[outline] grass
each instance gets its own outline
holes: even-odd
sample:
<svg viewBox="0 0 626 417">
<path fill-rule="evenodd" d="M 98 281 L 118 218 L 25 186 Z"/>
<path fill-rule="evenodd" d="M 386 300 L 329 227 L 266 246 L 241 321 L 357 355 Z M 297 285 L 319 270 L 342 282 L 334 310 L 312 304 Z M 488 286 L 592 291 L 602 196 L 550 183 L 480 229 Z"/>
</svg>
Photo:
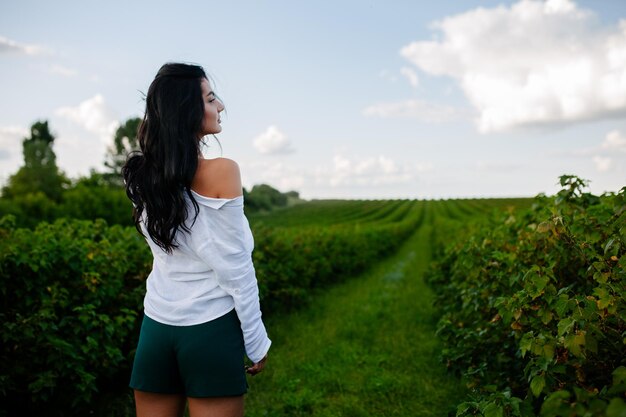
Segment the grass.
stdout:
<svg viewBox="0 0 626 417">
<path fill-rule="evenodd" d="M 285 416 L 447 416 L 465 396 L 466 390 L 460 380 L 447 373 L 444 365 L 437 360 L 441 344 L 435 336 L 436 317 L 432 304 L 433 294 L 422 278 L 430 260 L 430 232 L 433 207 L 429 205 L 426 220 L 413 236 L 393 255 L 378 263 L 365 273 L 316 296 L 310 305 L 295 312 L 264 320 L 273 343 L 265 371 L 257 376 L 249 378 L 250 388 L 246 398 L 246 416 Z"/>
</svg>

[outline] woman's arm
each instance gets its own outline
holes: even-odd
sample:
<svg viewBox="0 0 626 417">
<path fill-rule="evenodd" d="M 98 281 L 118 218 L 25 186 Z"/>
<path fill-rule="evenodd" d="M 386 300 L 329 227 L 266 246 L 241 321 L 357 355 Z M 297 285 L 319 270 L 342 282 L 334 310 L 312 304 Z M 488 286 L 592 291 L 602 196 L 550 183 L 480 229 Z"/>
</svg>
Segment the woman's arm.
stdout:
<svg viewBox="0 0 626 417">
<path fill-rule="evenodd" d="M 248 222 L 243 211 L 243 198 L 232 200 L 212 212 L 209 220 L 210 237 L 198 243 L 198 255 L 207 262 L 216 274 L 219 286 L 233 298 L 237 314 L 240 320 L 248 357 L 256 364 L 263 361 L 271 344 L 262 321 L 256 275 L 252 259 L 253 241 Z M 234 198 L 242 196 L 242 189 L 239 168 L 235 161 L 223 157 L 218 160 L 211 160 L 212 165 L 204 168 L 203 174 L 221 177 L 220 185 L 216 186 L 217 179 L 205 179 L 209 186 L 200 193 L 199 189 L 194 191 L 206 196 L 213 194 L 214 198 Z"/>
</svg>

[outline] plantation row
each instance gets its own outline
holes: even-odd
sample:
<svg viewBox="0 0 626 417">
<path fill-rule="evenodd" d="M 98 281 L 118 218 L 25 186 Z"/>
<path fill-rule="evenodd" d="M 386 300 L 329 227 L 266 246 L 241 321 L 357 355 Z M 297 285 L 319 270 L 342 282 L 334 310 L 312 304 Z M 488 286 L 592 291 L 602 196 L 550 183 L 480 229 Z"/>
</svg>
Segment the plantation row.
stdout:
<svg viewBox="0 0 626 417">
<path fill-rule="evenodd" d="M 81 415 L 90 412 L 100 415 L 117 415 L 127 404 L 127 382 L 140 323 L 145 279 L 151 268 L 151 255 L 143 238 L 131 227 L 109 226 L 102 220 L 59 219 L 52 223 L 41 223 L 34 229 L 18 228 L 10 215 L 0 219 L 0 322 L 2 338 L 0 361 L 5 364 L 0 371 L 0 398 L 7 414 Z M 347 201 L 348 209 L 338 202 L 319 212 L 319 219 L 332 219 L 336 210 L 367 220 L 363 222 L 342 220 L 329 227 L 275 227 L 252 221 L 255 244 L 254 259 L 265 314 L 302 305 L 314 290 L 340 281 L 375 262 L 398 246 L 422 221 L 425 201 L 387 202 L 393 209 L 381 205 L 377 212 L 366 205 L 359 207 Z M 288 214 L 289 210 L 280 212 L 280 216 Z"/>
<path fill-rule="evenodd" d="M 394 221 L 391 217 L 395 213 L 402 217 L 402 213 L 413 206 L 414 201 L 402 200 L 387 201 L 383 200 L 368 201 L 358 200 L 322 200 L 314 201 L 278 211 L 252 216 L 250 221 L 254 224 L 275 227 L 295 227 L 300 228 L 309 226 L 316 227 L 323 227 L 343 225 L 363 224 L 390 221 Z"/>
<path fill-rule="evenodd" d="M 51 414 L 54 409 L 60 414 L 93 412 L 97 415 L 122 415 L 129 405 L 126 386 L 137 335 L 146 276 L 151 266 L 151 256 L 143 239 L 133 228 L 108 225 L 102 221 L 57 220 L 54 224 L 41 224 L 34 230 L 19 229 L 9 216 L 0 221 L 0 260 L 2 339 L 0 360 L 11 365 L 0 372 L 0 395 L 11 416 L 15 411 Z M 249 215 L 256 243 L 254 257 L 261 293 L 264 315 L 300 306 L 317 290 L 340 281 L 374 263 L 393 250 L 423 222 L 427 204 L 434 213 L 432 243 L 442 249 L 455 237 L 463 236 L 468 224 L 484 223 L 491 212 L 504 208 L 528 205 L 528 200 L 501 199 L 497 200 L 399 201 L 316 201 L 276 211 L 272 215 L 256 214 Z"/>
<path fill-rule="evenodd" d="M 555 197 L 537 196 L 530 208 L 520 211 L 507 210 L 487 216 L 474 216 L 470 223 L 465 222 L 458 209 L 468 205 L 443 204 L 435 220 L 432 240 L 440 259 L 429 269 L 427 280 L 437 293 L 435 304 L 441 312 L 437 333 L 446 345 L 440 359 L 453 371 L 465 377 L 473 394 L 457 407 L 457 416 L 626 416 L 626 187 L 619 192 L 596 196 L 583 192 L 584 181 L 572 176 L 562 176 L 562 189 Z M 457 235 L 452 243 L 446 238 Z"/>
<path fill-rule="evenodd" d="M 316 289 L 339 282 L 346 277 L 357 273 L 389 253 L 404 241 L 422 221 L 425 203 L 418 201 L 402 202 L 403 208 L 397 207 L 392 212 L 366 223 L 357 221 L 337 223 L 331 226 L 285 227 L 272 227 L 260 222 L 254 222 L 255 250 L 253 254 L 255 265 L 259 265 L 257 275 L 262 296 L 268 294 L 264 299 L 264 309 L 270 312 L 276 309 L 297 307 L 308 300 L 312 294 L 311 289 Z M 326 213 L 319 212 L 319 219 L 334 218 L 334 209 L 330 206 Z M 354 205 L 352 202 L 338 202 L 334 205 L 339 209 L 343 204 Z M 366 213 L 369 209 L 366 204 L 362 209 Z M 390 206 L 396 206 L 397 202 L 390 202 Z M 384 214 L 388 210 L 380 209 Z M 359 211 L 354 206 L 352 211 Z"/>
</svg>

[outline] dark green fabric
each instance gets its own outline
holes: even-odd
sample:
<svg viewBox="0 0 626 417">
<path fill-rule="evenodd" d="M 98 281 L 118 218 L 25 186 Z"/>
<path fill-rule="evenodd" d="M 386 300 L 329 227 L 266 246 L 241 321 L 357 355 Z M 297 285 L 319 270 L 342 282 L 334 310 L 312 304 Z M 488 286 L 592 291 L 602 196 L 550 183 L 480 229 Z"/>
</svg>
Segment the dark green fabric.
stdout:
<svg viewBox="0 0 626 417">
<path fill-rule="evenodd" d="M 201 324 L 189 326 L 173 326 L 160 323 L 144 315 L 130 383 L 130 387 L 142 391 L 173 394 L 182 394 L 188 397 L 210 397 L 242 395 L 248 391 L 244 363 L 245 348 L 239 320 L 234 309 L 225 315 L 214 320 Z"/>
</svg>

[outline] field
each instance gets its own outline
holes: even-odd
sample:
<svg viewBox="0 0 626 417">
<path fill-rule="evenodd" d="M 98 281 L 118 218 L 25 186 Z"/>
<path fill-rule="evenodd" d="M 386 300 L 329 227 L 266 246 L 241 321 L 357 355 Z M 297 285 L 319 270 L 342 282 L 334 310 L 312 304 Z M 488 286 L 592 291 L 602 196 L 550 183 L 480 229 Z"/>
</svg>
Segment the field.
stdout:
<svg viewBox="0 0 626 417">
<path fill-rule="evenodd" d="M 254 220 L 290 227 L 297 224 L 297 218 L 308 219 L 318 217 L 327 225 L 355 227 L 355 223 L 384 222 L 390 219 L 399 219 L 414 211 L 420 220 L 404 243 L 390 256 L 377 262 L 364 273 L 350 278 L 315 297 L 307 307 L 284 316 L 271 316 L 267 324 L 274 344 L 266 372 L 250 380 L 251 390 L 247 399 L 248 415 L 253 416 L 439 416 L 444 415 L 463 399 L 465 388 L 459 379 L 447 374 L 438 357 L 441 347 L 435 335 L 436 318 L 432 292 L 422 278 L 432 256 L 432 238 L 437 235 L 436 225 L 443 221 L 460 221 L 479 218 L 492 209 L 527 204 L 527 200 L 469 200 L 465 201 L 373 202 L 347 201 L 322 201 L 287 210 L 282 218 L 276 214 Z"/>
<path fill-rule="evenodd" d="M 624 416 L 626 377 L 625 349 L 625 192 L 600 196 L 585 194 L 576 178 L 562 177 L 563 191 L 555 196 L 529 199 L 411 200 L 318 200 L 249 217 L 255 240 L 254 257 L 266 326 L 273 344 L 265 372 L 249 379 L 246 416 L 564 416 Z M 138 329 L 145 277 L 150 267 L 150 255 L 135 229 L 94 221 L 63 219 L 31 229 L 17 228 L 9 216 L 0 220 L 3 345 L 0 358 L 3 363 L 0 384 L 5 416 L 20 410 L 48 415 L 133 415 L 132 400 L 126 386 Z"/>
</svg>

